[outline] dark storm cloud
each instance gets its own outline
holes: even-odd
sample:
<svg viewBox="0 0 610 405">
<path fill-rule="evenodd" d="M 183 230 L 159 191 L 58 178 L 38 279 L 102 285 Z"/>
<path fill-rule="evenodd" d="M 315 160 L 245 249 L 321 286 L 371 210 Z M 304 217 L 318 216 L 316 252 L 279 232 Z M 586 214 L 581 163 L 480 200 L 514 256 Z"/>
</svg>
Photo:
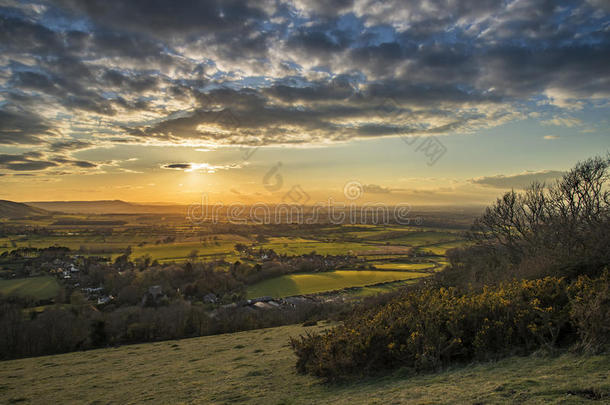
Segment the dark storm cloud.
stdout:
<svg viewBox="0 0 610 405">
<path fill-rule="evenodd" d="M 53 157 L 55 158 L 51 158 L 52 162 L 60 164 L 66 166 L 71 166 L 81 168 L 94 168 L 99 167 L 97 163 L 87 161 L 71 159 L 72 158 L 58 157 Z"/>
<path fill-rule="evenodd" d="M 13 171 L 35 171 L 47 169 L 47 168 L 57 166 L 57 163 L 44 160 L 39 160 L 42 156 L 40 153 L 34 152 L 33 153 L 17 154 L 0 154 L 0 168 L 7 169 Z"/>
<path fill-rule="evenodd" d="M 58 34 L 42 25 L 19 18 L 0 15 L 0 43 L 5 52 L 10 52 L 21 53 L 28 52 L 37 55 L 46 56 L 55 54 L 63 49 L 63 45 Z"/>
<path fill-rule="evenodd" d="M 76 140 L 71 141 L 66 141 L 54 142 L 49 145 L 49 149 L 53 152 L 61 152 L 74 151 L 79 150 L 86 149 L 93 146 L 94 144 L 90 142 L 86 141 Z"/>
<path fill-rule="evenodd" d="M 130 75 L 124 74 L 116 70 L 109 70 L 103 73 L 103 79 L 110 87 L 121 88 L 128 88 L 134 92 L 142 92 L 155 89 L 159 86 L 160 80 L 157 76 L 143 74 L 137 75 Z"/>
<path fill-rule="evenodd" d="M 596 93 L 600 92 L 610 95 L 610 39 L 607 43 L 574 45 L 545 49 L 527 49 L 515 46 L 504 46 L 491 50 L 480 57 L 480 63 L 487 67 L 488 75 L 482 75 L 479 79 L 484 85 L 495 86 L 505 93 L 519 97 L 527 97 L 543 91 L 548 88 L 557 88 L 572 92 L 578 97 L 587 97 Z"/>
<path fill-rule="evenodd" d="M 46 123 L 46 121 L 39 116 L 33 113 L 16 112 L 0 109 L 0 144 L 37 144 L 42 142 L 41 137 L 53 135 L 51 125 Z"/>
<path fill-rule="evenodd" d="M 300 30 L 289 39 L 288 46 L 302 48 L 305 52 L 318 53 L 324 53 L 341 51 L 345 49 L 350 45 L 352 38 L 349 37 L 347 32 L 337 30 L 329 31 L 322 30 L 325 27 L 308 27 Z"/>
<path fill-rule="evenodd" d="M 85 169 L 90 169 L 97 168 L 99 165 L 93 162 L 69 158 L 59 156 L 49 157 L 39 151 L 33 151 L 20 154 L 0 154 L 0 168 L 12 171 L 43 171 L 50 168 L 60 167 L 65 168 L 71 167 Z"/>
<path fill-rule="evenodd" d="M 425 3 L 409 0 L 264 1 L 194 1 L 174 2 L 158 0 L 108 1 L 53 0 L 38 8 L 0 8 L 0 86 L 5 90 L 0 101 L 0 144 L 49 144 L 52 152 L 69 152 L 94 145 L 101 132 L 107 142 L 178 142 L 190 140 L 230 144 L 296 144 L 409 134 L 466 132 L 519 117 L 519 108 L 533 99 L 546 99 L 566 106 L 574 100 L 607 100 L 610 96 L 610 18 L 605 3 L 598 0 L 558 2 L 547 0 L 525 0 L 510 3 L 499 0 L 431 0 Z M 78 121 L 91 140 L 75 142 L 44 139 L 71 130 L 67 120 Z M 85 168 L 91 163 L 71 161 L 60 163 Z M 102 116 L 107 120 L 94 131 L 90 127 Z"/>
<path fill-rule="evenodd" d="M 160 0 L 141 0 L 119 1 L 95 0 L 88 1 L 68 0 L 54 0 L 53 2 L 67 10 L 81 12 L 100 25 L 111 27 L 122 31 L 126 29 L 161 36 L 177 33 L 189 34 L 194 32 L 223 30 L 229 31 L 250 21 L 257 21 L 268 17 L 264 7 L 274 4 L 272 2 L 256 1 L 222 0 L 189 0 L 177 2 Z"/>
<path fill-rule="evenodd" d="M 162 166 L 162 168 L 167 169 L 182 170 L 186 170 L 191 168 L 193 166 L 189 163 L 176 163 L 172 164 L 167 164 Z"/>
</svg>

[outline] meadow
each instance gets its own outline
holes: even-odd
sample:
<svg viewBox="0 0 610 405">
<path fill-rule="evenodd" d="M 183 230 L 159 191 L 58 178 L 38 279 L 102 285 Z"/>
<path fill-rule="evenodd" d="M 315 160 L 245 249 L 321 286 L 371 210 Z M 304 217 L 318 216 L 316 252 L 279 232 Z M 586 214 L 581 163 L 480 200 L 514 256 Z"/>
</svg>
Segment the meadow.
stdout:
<svg viewBox="0 0 610 405">
<path fill-rule="evenodd" d="M 60 287 L 55 277 L 49 276 L 41 276 L 22 279 L 0 279 L 0 294 L 6 296 L 32 297 L 37 300 L 44 300 L 54 298 L 60 290 Z"/>
<path fill-rule="evenodd" d="M 323 384 L 313 376 L 296 374 L 294 355 L 288 344 L 289 337 L 327 328 L 328 324 L 305 327 L 296 325 L 190 339 L 143 344 L 0 362 L 0 397 L 3 403 L 42 404 L 56 403 L 69 404 L 82 403 L 85 397 L 88 403 L 155 404 L 178 403 L 201 404 L 264 404 L 276 405 L 324 403 L 345 404 L 387 404 L 410 403 L 441 404 L 512 404 L 517 403 L 540 404 L 580 404 L 610 393 L 610 355 L 580 356 L 567 353 L 553 357 L 511 357 L 498 361 L 451 368 L 435 374 L 412 375 L 408 369 L 338 385 Z"/>
<path fill-rule="evenodd" d="M 279 298 L 297 295 L 312 294 L 323 292 L 355 287 L 361 287 L 390 282 L 415 279 L 428 276 L 426 273 L 399 271 L 348 270 L 337 270 L 337 271 L 318 273 L 306 273 L 286 275 L 262 281 L 247 288 L 247 298 L 253 298 L 265 296 L 270 296 L 275 298 Z"/>
</svg>

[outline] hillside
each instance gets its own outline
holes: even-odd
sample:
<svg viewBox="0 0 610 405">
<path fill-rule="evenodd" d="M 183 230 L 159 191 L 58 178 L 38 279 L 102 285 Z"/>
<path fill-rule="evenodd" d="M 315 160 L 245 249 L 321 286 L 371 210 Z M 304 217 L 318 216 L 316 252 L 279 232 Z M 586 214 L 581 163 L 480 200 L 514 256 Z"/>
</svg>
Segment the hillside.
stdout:
<svg viewBox="0 0 610 405">
<path fill-rule="evenodd" d="M 582 357 L 570 354 L 554 357 L 509 358 L 496 362 L 455 368 L 441 373 L 410 377 L 408 373 L 399 371 L 391 375 L 340 385 L 325 385 L 315 378 L 295 374 L 295 358 L 287 343 L 289 337 L 325 327 L 286 326 L 224 335 L 136 345 L 51 356 L 0 362 L 0 397 L 4 403 L 75 403 L 79 399 L 86 399 L 88 403 L 181 403 L 226 404 L 230 403 L 301 404 L 322 403 L 351 404 L 422 403 L 430 404 L 453 403 L 483 403 L 487 404 L 518 403 L 559 403 L 566 404 L 589 403 L 590 399 L 606 399 L 610 392 L 610 355 Z"/>
<path fill-rule="evenodd" d="M 64 212 L 62 213 L 79 214 L 131 214 L 154 213 L 183 213 L 186 208 L 182 206 L 170 205 L 139 204 L 126 202 L 121 200 L 99 200 L 97 201 L 39 201 L 27 202 L 28 205 L 46 210 Z"/>
<path fill-rule="evenodd" d="M 51 214 L 47 211 L 39 207 L 35 207 L 22 203 L 15 202 L 6 200 L 0 200 L 0 218 L 19 218 L 35 216 L 47 215 Z"/>
</svg>

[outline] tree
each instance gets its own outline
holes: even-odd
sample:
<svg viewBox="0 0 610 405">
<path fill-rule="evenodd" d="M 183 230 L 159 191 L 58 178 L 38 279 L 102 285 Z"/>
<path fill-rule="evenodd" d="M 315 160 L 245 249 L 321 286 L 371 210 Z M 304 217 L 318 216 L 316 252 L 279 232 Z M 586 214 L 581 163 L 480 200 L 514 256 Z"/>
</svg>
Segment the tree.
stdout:
<svg viewBox="0 0 610 405">
<path fill-rule="evenodd" d="M 520 263 L 523 259 L 543 255 L 555 262 L 561 262 L 567 266 L 593 266 L 597 270 L 609 262 L 610 241 L 608 235 L 610 205 L 609 178 L 610 158 L 595 157 L 579 163 L 554 184 L 547 188 L 544 184 L 534 183 L 522 193 L 518 193 L 513 190 L 505 194 L 486 210 L 484 214 L 475 221 L 470 237 L 480 244 L 493 248 L 501 247 L 507 252 L 512 263 Z"/>
<path fill-rule="evenodd" d="M 188 258 L 190 262 L 195 262 L 197 259 L 199 255 L 199 253 L 197 249 L 194 249 L 189 253 Z"/>
</svg>

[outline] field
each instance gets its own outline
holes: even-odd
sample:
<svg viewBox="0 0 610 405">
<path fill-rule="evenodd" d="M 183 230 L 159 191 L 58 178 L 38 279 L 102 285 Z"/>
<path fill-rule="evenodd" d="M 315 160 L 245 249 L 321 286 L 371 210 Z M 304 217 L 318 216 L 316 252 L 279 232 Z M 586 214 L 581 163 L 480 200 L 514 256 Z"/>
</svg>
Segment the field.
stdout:
<svg viewBox="0 0 610 405">
<path fill-rule="evenodd" d="M 512 404 L 517 403 L 540 404 L 572 404 L 589 403 L 588 397 L 610 394 L 610 355 L 582 357 L 568 353 L 557 357 L 514 357 L 495 362 L 456 367 L 436 374 L 413 376 L 403 369 L 392 374 L 341 385 L 327 385 L 310 376 L 297 375 L 294 368 L 295 358 L 287 343 L 289 337 L 326 327 L 286 326 L 231 334 L 137 345 L 1 362 L 0 367 L 0 398 L 2 403 L 44 404 L 55 403 L 89 403 L 154 404 L 177 403 L 202 404 L 310 404 L 315 403 L 354 404 L 388 404 L 411 403 L 440 404 Z"/>
<path fill-rule="evenodd" d="M 421 263 L 399 263 L 389 262 L 377 263 L 373 262 L 372 264 L 378 269 L 404 270 L 430 270 L 434 268 L 437 264 L 433 262 Z"/>
<path fill-rule="evenodd" d="M 445 252 L 448 248 L 463 246 L 466 242 L 461 228 L 449 229 L 441 227 L 419 226 L 350 224 L 343 225 L 319 224 L 312 227 L 303 227 L 292 225 L 242 225 L 238 227 L 225 224 L 205 224 L 193 227 L 183 216 L 145 214 L 116 214 L 94 215 L 61 214 L 40 219 L 36 226 L 45 226 L 46 233 L 17 233 L 0 238 L 0 253 L 20 247 L 35 247 L 64 246 L 81 255 L 104 256 L 112 260 L 123 254 L 130 248 L 132 260 L 142 257 L 148 257 L 161 263 L 182 262 L 195 255 L 199 261 L 223 260 L 231 264 L 238 260 L 253 265 L 260 261 L 257 256 L 245 257 L 234 249 L 237 244 L 247 245 L 254 253 L 261 249 L 271 249 L 280 255 L 297 256 L 314 252 L 321 255 L 356 255 L 371 272 L 345 273 L 340 272 L 326 275 L 294 275 L 266 281 L 249 288 L 248 297 L 267 295 L 280 297 L 357 287 L 367 291 L 349 291 L 353 295 L 367 295 L 392 289 L 399 285 L 369 286 L 374 284 L 418 278 L 440 269 L 446 263 Z M 0 274 L 9 275 L 22 265 L 0 260 Z M 36 225 L 28 220 L 15 221 L 22 226 Z M 14 290 L 4 289 L 8 294 Z M 227 264 L 218 268 L 228 268 Z M 27 288 L 33 292 L 37 288 Z"/>
<path fill-rule="evenodd" d="M 57 294 L 60 288 L 55 278 L 50 276 L 41 276 L 39 277 L 33 277 L 22 279 L 0 280 L 0 294 L 7 296 L 11 295 L 25 297 L 33 297 L 39 300 L 54 298 Z"/>
<path fill-rule="evenodd" d="M 310 294 L 353 287 L 361 287 L 381 283 L 420 278 L 429 275 L 424 273 L 396 271 L 344 270 L 332 271 L 334 272 L 293 274 L 262 281 L 249 287 L 247 291 L 247 297 L 252 298 L 264 296 L 271 296 L 275 298 L 306 294 Z"/>
</svg>

